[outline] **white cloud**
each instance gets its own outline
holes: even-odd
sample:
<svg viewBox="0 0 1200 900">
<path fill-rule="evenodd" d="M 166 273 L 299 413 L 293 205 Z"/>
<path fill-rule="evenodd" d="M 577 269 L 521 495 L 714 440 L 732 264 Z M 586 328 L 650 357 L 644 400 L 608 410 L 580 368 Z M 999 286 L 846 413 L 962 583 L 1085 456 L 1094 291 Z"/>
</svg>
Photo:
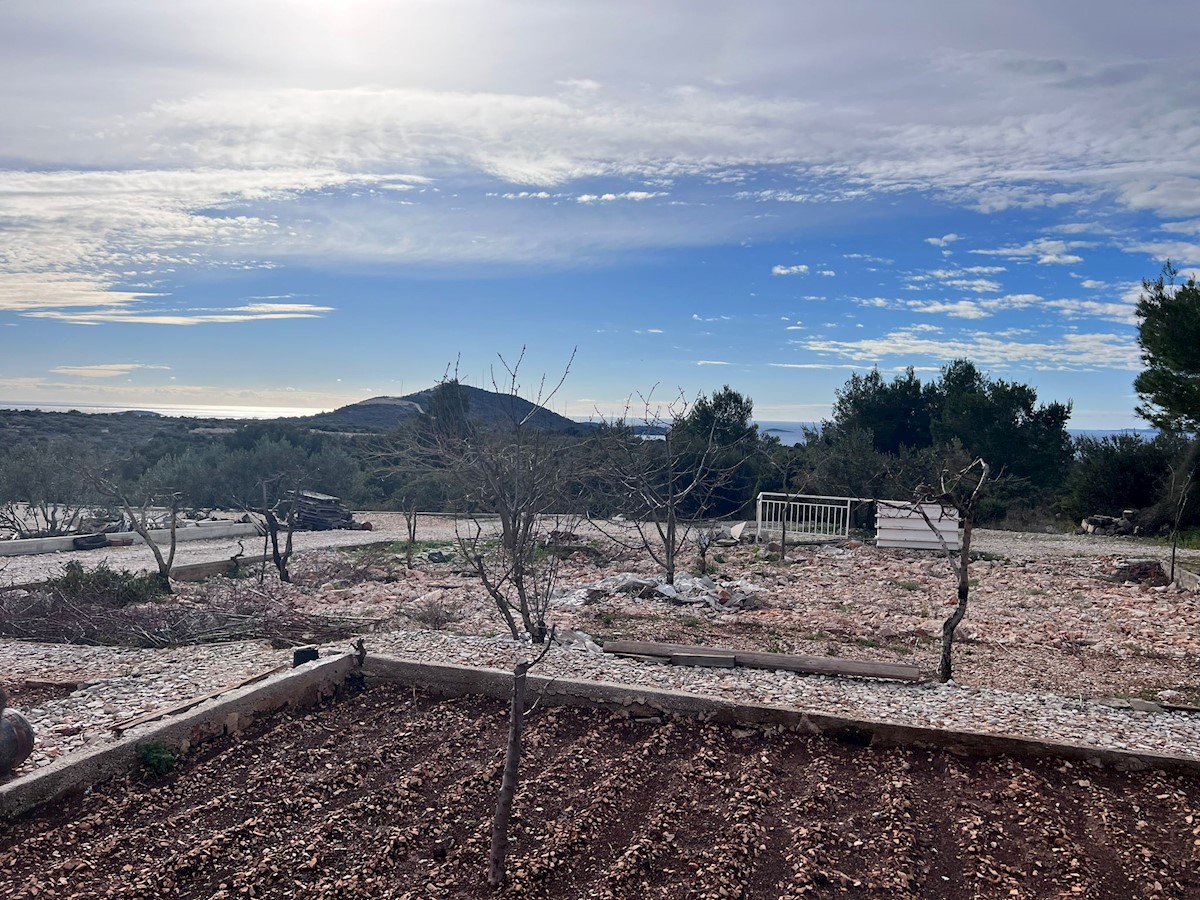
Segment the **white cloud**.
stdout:
<svg viewBox="0 0 1200 900">
<path fill-rule="evenodd" d="M 727 366 L 732 364 L 730 362 L 718 360 L 700 360 L 696 362 L 696 366 Z"/>
<path fill-rule="evenodd" d="M 772 274 L 778 276 L 783 276 L 801 274 L 807 274 L 809 271 L 809 265 L 797 264 L 795 265 L 775 265 L 772 269 Z"/>
<path fill-rule="evenodd" d="M 1105 302 L 1070 299 L 1057 299 L 1044 302 L 1047 307 L 1056 309 L 1065 317 L 1069 319 L 1088 317 L 1093 317 L 1128 325 L 1136 325 L 1135 307 L 1127 303 Z"/>
<path fill-rule="evenodd" d="M 43 310 L 21 313 L 30 318 L 51 319 L 79 325 L 95 325 L 116 323 L 185 326 L 208 324 L 230 324 L 270 320 L 299 319 L 315 319 L 333 308 L 301 304 L 252 304 L 223 311 L 200 311 L 178 312 L 144 309 L 76 310 Z"/>
<path fill-rule="evenodd" d="M 768 367 L 777 368 L 807 370 L 863 369 L 863 365 L 851 364 L 806 363 L 805 363 L 768 363 Z"/>
<path fill-rule="evenodd" d="M 56 367 L 50 370 L 57 374 L 61 374 L 87 378 L 113 378 L 127 375 L 136 370 L 170 370 L 170 366 L 130 363 L 112 363 L 104 364 L 74 366 L 66 365 Z"/>
<path fill-rule="evenodd" d="M 899 329 L 880 337 L 853 341 L 837 341 L 826 339 L 812 339 L 803 344 L 809 350 L 859 362 L 872 363 L 899 356 L 905 361 L 926 358 L 948 361 L 958 358 L 969 358 L 983 365 L 1003 368 L 1024 367 L 1042 370 L 1087 371 L 1106 369 L 1139 370 L 1141 365 L 1138 347 L 1129 334 L 1064 332 L 1057 340 L 1030 342 L 998 339 L 987 334 L 955 339 L 936 339 L 920 336 L 909 329 Z"/>
<path fill-rule="evenodd" d="M 835 277 L 837 273 L 835 270 L 827 269 L 823 269 L 818 272 L 819 276 L 830 277 Z"/>
<path fill-rule="evenodd" d="M 607 193 L 599 195 L 593 194 L 583 194 L 576 197 L 576 202 L 583 204 L 606 203 L 621 200 L 629 200 L 638 202 L 658 197 L 667 196 L 667 192 L 627 191 L 617 193 Z M 539 196 L 546 192 L 538 192 Z"/>
<path fill-rule="evenodd" d="M 1082 257 L 1068 252 L 1070 250 L 1095 246 L 1092 242 L 1078 241 L 1064 241 L 1044 238 L 1031 241 L 1026 244 L 995 249 L 972 249 L 970 253 L 982 255 L 1001 256 L 1016 261 L 1036 257 L 1039 264 L 1075 264 L 1083 261 Z"/>
<path fill-rule="evenodd" d="M 926 238 L 925 242 L 933 246 L 943 248 L 960 239 L 959 235 L 951 232 L 940 237 L 934 237 Z"/>
<path fill-rule="evenodd" d="M 954 318 L 973 319 L 986 318 L 992 314 L 982 308 L 976 301 L 962 300 L 955 302 L 923 301 L 910 301 L 907 305 L 913 312 L 929 314 L 944 314 Z"/>
</svg>

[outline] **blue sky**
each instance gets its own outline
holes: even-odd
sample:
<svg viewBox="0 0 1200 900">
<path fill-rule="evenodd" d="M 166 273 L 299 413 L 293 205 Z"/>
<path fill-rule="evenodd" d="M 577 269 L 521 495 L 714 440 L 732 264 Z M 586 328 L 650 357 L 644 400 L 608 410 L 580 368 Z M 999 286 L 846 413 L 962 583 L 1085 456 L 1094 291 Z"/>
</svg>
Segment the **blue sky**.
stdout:
<svg viewBox="0 0 1200 900">
<path fill-rule="evenodd" d="M 1200 265 L 1200 27 L 1191 4 L 1109 2 L 904 3 L 522 2 L 61 2 L 0 5 L 0 399 L 23 402 L 323 408 L 427 387 L 458 359 L 461 378 L 485 383 L 499 353 L 512 360 L 526 345 L 525 382 L 575 361 L 554 408 L 578 418 L 620 410 L 630 394 L 691 395 L 729 384 L 753 397 L 760 419 L 819 419 L 853 370 L 914 368 L 931 376 L 950 359 L 966 355 L 995 377 L 1033 383 L 1043 400 L 1074 401 L 1074 428 L 1137 427 L 1131 381 L 1140 367 L 1132 309 L 1143 277 L 1154 277 L 1168 255 L 1189 272 Z"/>
</svg>

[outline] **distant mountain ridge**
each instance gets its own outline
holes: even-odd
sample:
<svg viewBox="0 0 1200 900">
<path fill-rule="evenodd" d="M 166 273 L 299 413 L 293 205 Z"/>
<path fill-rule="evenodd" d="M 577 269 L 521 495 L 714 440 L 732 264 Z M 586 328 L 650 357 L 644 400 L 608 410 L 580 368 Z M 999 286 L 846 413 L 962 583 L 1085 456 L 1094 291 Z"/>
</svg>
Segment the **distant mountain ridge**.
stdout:
<svg viewBox="0 0 1200 900">
<path fill-rule="evenodd" d="M 400 397 L 377 396 L 324 413 L 313 415 L 297 421 L 322 430 L 350 429 L 389 430 L 427 411 L 434 387 Z M 466 385 L 459 385 L 468 400 L 468 415 L 479 424 L 492 425 L 528 417 L 530 426 L 541 430 L 566 432 L 587 430 L 593 426 L 572 420 L 520 397 L 486 390 Z"/>
</svg>

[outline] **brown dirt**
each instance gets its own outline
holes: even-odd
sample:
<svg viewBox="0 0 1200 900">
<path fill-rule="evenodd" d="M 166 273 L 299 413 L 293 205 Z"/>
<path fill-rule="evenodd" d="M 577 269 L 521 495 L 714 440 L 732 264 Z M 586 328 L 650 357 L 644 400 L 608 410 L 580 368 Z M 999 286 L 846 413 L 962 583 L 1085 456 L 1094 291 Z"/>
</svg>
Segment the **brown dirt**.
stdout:
<svg viewBox="0 0 1200 900">
<path fill-rule="evenodd" d="M 923 750 L 867 748 L 820 738 L 677 722 L 638 722 L 610 714 L 573 709 L 540 709 L 530 716 L 510 854 L 508 895 L 563 898 L 874 896 L 931 898 L 1088 896 L 1102 898 L 1200 896 L 1200 780 L 1161 773 L 1123 774 L 1053 761 L 982 760 Z M 486 853 L 505 740 L 507 705 L 479 699 L 442 701 L 385 684 L 310 714 L 281 715 L 200 749 L 169 775 L 114 780 L 51 811 L 0 825 L 0 896 L 17 898 L 482 897 L 494 894 L 485 883 Z"/>
<path fill-rule="evenodd" d="M 55 682 L 35 680 L 18 680 L 2 684 L 9 696 L 9 705 L 18 709 L 31 709 L 68 696 L 79 686 L 76 682 Z"/>
</svg>

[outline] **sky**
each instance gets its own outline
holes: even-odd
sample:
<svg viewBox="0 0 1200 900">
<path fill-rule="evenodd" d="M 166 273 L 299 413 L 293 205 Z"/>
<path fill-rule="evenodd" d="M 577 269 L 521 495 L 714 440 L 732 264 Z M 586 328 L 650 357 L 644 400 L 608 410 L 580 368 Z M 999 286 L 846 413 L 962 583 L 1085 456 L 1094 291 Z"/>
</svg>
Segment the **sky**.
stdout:
<svg viewBox="0 0 1200 900">
<path fill-rule="evenodd" d="M 1200 268 L 1200 25 L 1190 2 L 978 2 L 563 2 L 147 0 L 0 3 L 0 400 L 50 404 L 323 408 L 424 389 L 448 373 L 485 387 L 523 354 L 518 380 L 526 394 L 570 371 L 551 408 L 581 419 L 731 386 L 753 398 L 758 419 L 818 421 L 852 372 L 915 370 L 930 379 L 949 361 L 966 356 L 993 377 L 1033 384 L 1042 401 L 1072 401 L 1074 428 L 1138 428 L 1132 380 L 1141 367 L 1133 309 L 1141 286 L 1170 257 L 1186 273 Z"/>
</svg>

